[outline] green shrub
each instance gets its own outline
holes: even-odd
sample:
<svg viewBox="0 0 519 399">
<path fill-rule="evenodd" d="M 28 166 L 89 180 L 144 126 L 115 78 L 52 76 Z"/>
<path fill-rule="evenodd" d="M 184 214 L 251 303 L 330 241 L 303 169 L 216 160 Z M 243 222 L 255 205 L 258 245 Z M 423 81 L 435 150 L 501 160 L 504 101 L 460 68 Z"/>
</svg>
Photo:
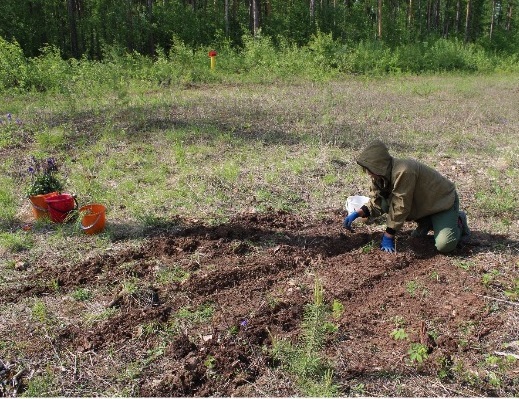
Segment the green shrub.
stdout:
<svg viewBox="0 0 519 399">
<path fill-rule="evenodd" d="M 20 46 L 16 41 L 11 43 L 0 37 L 0 90 L 15 88 L 23 88 L 26 82 L 28 69 L 27 61 Z"/>
<path fill-rule="evenodd" d="M 26 88 L 33 89 L 40 92 L 65 92 L 68 84 L 72 77 L 71 65 L 61 57 L 60 50 L 54 46 L 48 46 L 41 49 L 42 54 L 38 57 L 29 60 L 29 67 L 28 79 L 26 83 Z"/>
</svg>

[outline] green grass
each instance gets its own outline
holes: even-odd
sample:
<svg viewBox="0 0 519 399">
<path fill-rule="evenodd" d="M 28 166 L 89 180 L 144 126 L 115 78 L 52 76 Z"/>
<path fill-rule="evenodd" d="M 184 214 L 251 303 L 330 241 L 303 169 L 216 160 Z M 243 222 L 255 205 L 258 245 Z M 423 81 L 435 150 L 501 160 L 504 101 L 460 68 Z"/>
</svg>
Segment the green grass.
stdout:
<svg viewBox="0 0 519 399">
<path fill-rule="evenodd" d="M 461 207 L 467 211 L 472 231 L 489 241 L 498 261 L 502 254 L 513 254 L 519 239 L 519 226 L 516 222 L 519 180 L 518 165 L 519 93 L 514 89 L 519 81 L 519 74 L 472 75 L 388 76 L 383 79 L 343 76 L 339 80 L 276 81 L 276 85 L 239 81 L 161 86 L 145 80 L 107 81 L 104 86 L 84 86 L 81 94 L 11 93 L 0 100 L 0 108 L 17 114 L 25 124 L 0 127 L 0 256 L 4 261 L 0 268 L 0 283 L 14 287 L 26 271 L 15 269 L 19 259 L 36 269 L 40 258 L 47 257 L 58 267 L 68 263 L 90 265 L 97 256 L 147 246 L 147 233 L 177 228 L 177 216 L 194 219 L 210 225 L 246 211 L 286 210 L 304 215 L 342 208 L 349 194 L 369 194 L 369 178 L 360 172 L 354 158 L 369 139 L 380 138 L 387 142 L 395 156 L 418 158 L 454 180 L 460 193 Z M 75 223 L 57 225 L 44 221 L 34 222 L 25 192 L 28 183 L 26 162 L 31 155 L 55 156 L 60 162 L 67 192 L 76 192 L 79 204 L 102 203 L 107 207 L 107 226 L 103 235 L 85 236 Z M 310 396 L 337 394 L 327 360 L 317 349 L 316 321 L 329 329 L 317 333 L 328 337 L 334 326 L 325 322 L 321 313 L 314 313 L 302 327 L 302 341 L 282 349 L 287 370 L 295 374 L 301 391 Z M 89 325 L 107 322 L 122 311 L 103 305 L 122 286 L 129 297 L 141 287 L 135 276 L 137 260 L 130 257 L 118 264 L 116 281 L 104 293 L 80 288 L 58 292 L 58 280 L 42 282 L 50 296 L 66 297 L 80 311 L 77 322 Z M 498 286 L 496 297 L 516 302 L 519 290 L 513 275 L 518 263 L 492 265 L 484 272 L 475 257 L 453 257 L 451 263 L 461 273 L 475 275 L 489 290 Z M 148 339 L 165 339 L 190 328 L 209 325 L 217 311 L 209 304 L 172 310 L 170 324 L 141 326 Z M 154 267 L 154 282 L 160 291 L 187 280 L 192 272 L 183 264 L 169 264 L 162 258 Z M 41 300 L 28 303 L 28 317 L 50 329 L 55 309 Z M 53 393 L 53 375 L 34 380 L 29 392 L 41 396 Z M 406 280 L 407 297 L 420 298 L 428 293 L 417 280 Z M 144 364 L 137 360 L 126 375 L 119 369 L 124 382 L 143 371 Z M 378 241 L 369 241 L 357 255 L 378 254 Z M 503 385 L 501 373 L 487 363 L 488 380 Z M 403 320 L 394 320 L 399 338 L 413 330 Z M 195 253 L 190 261 L 211 269 L 210 260 Z M 339 320 L 344 309 L 337 302 L 326 315 Z M 104 393 L 135 393 L 134 387 L 116 386 Z M 407 355 L 415 357 L 415 364 L 424 359 L 422 348 L 416 347 Z M 266 305 L 275 308 L 282 300 L 268 292 Z M 467 366 L 459 371 L 460 379 L 475 381 Z M 351 387 L 351 393 L 371 394 L 361 383 Z M 252 82 L 272 81 L 272 77 L 258 75 L 246 78 Z M 441 269 L 429 278 L 429 283 L 441 283 Z M 26 232 L 22 228 L 29 222 L 33 227 Z M 460 346 L 469 344 L 460 339 Z"/>
<path fill-rule="evenodd" d="M 31 249 L 34 245 L 34 241 L 31 236 L 27 233 L 23 232 L 14 232 L 12 233 L 0 233 L 0 247 L 6 248 L 8 250 L 14 252 L 19 252 Z"/>
</svg>

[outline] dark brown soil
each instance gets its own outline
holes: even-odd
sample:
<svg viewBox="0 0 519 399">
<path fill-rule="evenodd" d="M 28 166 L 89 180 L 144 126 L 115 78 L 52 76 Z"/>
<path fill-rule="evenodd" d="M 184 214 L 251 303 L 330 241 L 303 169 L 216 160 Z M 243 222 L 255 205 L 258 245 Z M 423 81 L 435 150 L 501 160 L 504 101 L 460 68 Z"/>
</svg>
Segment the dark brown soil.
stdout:
<svg viewBox="0 0 519 399">
<path fill-rule="evenodd" d="M 23 280 L 0 288 L 0 297 L 6 306 L 31 308 L 27 298 L 70 302 L 68 314 L 28 325 L 25 320 L 3 320 L 1 329 L 0 364 L 0 396 L 21 395 L 35 376 L 52 373 L 58 382 L 52 396 L 87 396 L 119 394 L 130 396 L 295 396 L 303 394 L 283 365 L 271 356 L 272 340 L 287 339 L 295 343 L 300 337 L 305 306 L 312 303 L 316 279 L 322 283 L 326 305 L 338 300 L 345 308 L 338 319 L 329 318 L 338 327 L 336 332 L 330 332 L 321 355 L 329 361 L 333 369 L 333 380 L 342 396 L 502 396 L 519 394 L 518 368 L 485 364 L 486 356 L 502 351 L 517 340 L 516 307 L 494 297 L 496 286 L 482 284 L 481 276 L 491 270 L 494 263 L 517 262 L 517 253 L 489 251 L 489 241 L 508 245 L 504 237 L 486 237 L 474 230 L 471 240 L 449 257 L 436 252 L 431 238 L 411 239 L 411 224 L 398 237 L 396 254 L 385 254 L 378 249 L 382 226 L 358 224 L 354 234 L 341 229 L 342 212 L 332 211 L 322 215 L 304 217 L 283 212 L 242 214 L 224 225 L 208 226 L 196 221 L 181 221 L 148 238 L 142 246 L 115 248 L 77 263 L 49 264 L 42 258 L 27 266 Z M 70 296 L 79 288 L 90 289 L 104 309 L 113 313 L 104 319 L 85 321 L 85 315 L 94 301 L 73 301 Z M 411 362 L 408 351 L 412 342 L 426 345 L 429 355 L 422 364 Z M 15 348 L 23 336 L 25 354 L 32 354 L 31 359 L 16 359 Z M 399 341 L 390 335 L 397 327 L 405 330 L 409 339 Z M 159 279 L 163 270 L 174 270 L 179 279 Z M 136 282 L 132 290 L 123 288 L 128 280 Z M 12 375 L 23 368 L 23 372 L 13 384 Z M 203 309 L 212 309 L 204 319 Z"/>
</svg>

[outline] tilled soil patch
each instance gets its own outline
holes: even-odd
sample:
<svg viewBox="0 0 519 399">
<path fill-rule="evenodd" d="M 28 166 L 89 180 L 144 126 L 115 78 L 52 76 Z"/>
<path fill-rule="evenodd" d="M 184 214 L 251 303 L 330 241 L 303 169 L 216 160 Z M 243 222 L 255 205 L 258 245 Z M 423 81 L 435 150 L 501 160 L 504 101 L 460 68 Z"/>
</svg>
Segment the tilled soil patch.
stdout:
<svg viewBox="0 0 519 399">
<path fill-rule="evenodd" d="M 485 239 L 474 232 L 473 240 L 448 257 L 437 253 L 430 238 L 410 239 L 411 225 L 398 237 L 397 254 L 382 253 L 378 248 L 381 226 L 359 224 L 354 234 L 341 229 L 342 212 L 333 210 L 321 216 L 305 217 L 283 212 L 242 214 L 224 225 L 212 226 L 186 221 L 174 231 L 150 236 L 143 245 L 97 255 L 80 262 L 52 265 L 42 258 L 20 273 L 20 279 L 3 285 L 0 290 L 4 306 L 12 307 L 12 314 L 0 323 L 1 395 L 10 396 L 20 395 L 37 376 L 53 374 L 59 388 L 50 394 L 77 396 L 116 394 L 148 396 L 294 396 L 302 394 L 270 351 L 274 338 L 299 342 L 306 305 L 312 303 L 316 279 L 323 285 L 325 304 L 341 303 L 345 309 L 332 320 L 337 329 L 329 334 L 322 354 L 334 369 L 333 380 L 342 395 L 428 396 L 518 395 L 517 366 L 485 365 L 485 359 L 517 340 L 517 322 L 513 306 L 492 299 L 492 286 L 482 284 L 481 274 L 488 271 L 492 255 L 485 251 Z M 423 362 L 411 362 L 409 350 L 413 342 L 422 345 L 428 350 Z M 80 288 L 94 294 L 86 302 L 71 299 Z M 500 262 L 517 263 L 517 254 L 504 254 Z M 35 313 L 36 303 L 46 304 L 44 315 Z M 398 340 L 393 333 L 400 328 L 408 337 Z"/>
</svg>

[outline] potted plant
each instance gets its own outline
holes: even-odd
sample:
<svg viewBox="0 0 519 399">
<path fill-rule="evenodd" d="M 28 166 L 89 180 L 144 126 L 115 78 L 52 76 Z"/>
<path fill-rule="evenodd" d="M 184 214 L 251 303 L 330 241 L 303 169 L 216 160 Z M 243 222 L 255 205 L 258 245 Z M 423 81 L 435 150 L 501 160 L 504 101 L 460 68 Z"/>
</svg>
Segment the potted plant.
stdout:
<svg viewBox="0 0 519 399">
<path fill-rule="evenodd" d="M 34 155 L 31 159 L 31 166 L 27 169 L 31 177 L 31 183 L 27 190 L 27 195 L 31 202 L 34 215 L 36 219 L 40 219 L 48 215 L 48 207 L 45 199 L 53 195 L 59 194 L 63 189 L 63 184 L 57 177 L 58 168 L 54 158 L 38 159 Z"/>
</svg>

